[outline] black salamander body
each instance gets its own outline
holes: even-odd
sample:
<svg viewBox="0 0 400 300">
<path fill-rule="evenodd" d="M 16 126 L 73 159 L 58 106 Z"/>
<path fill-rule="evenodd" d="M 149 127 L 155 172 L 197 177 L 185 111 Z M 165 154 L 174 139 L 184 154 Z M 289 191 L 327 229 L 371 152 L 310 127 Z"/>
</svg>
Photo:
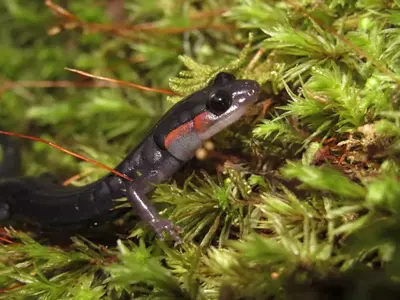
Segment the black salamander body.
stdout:
<svg viewBox="0 0 400 300">
<path fill-rule="evenodd" d="M 166 181 L 189 160 L 194 156 L 195 152 L 203 142 L 241 117 L 250 106 L 256 102 L 260 87 L 255 81 L 247 80 L 237 80 L 229 73 L 219 73 L 216 78 L 214 83 L 182 100 L 169 110 L 136 148 L 131 151 L 128 155 L 115 169 L 133 179 L 132 183 L 111 173 L 100 180 L 83 187 L 66 187 L 49 182 L 40 177 L 36 178 L 28 177 L 0 178 L 0 219 L 6 220 L 14 215 L 22 216 L 39 223 L 43 226 L 52 225 L 74 224 L 94 219 L 107 213 L 115 204 L 115 199 L 127 197 L 140 218 L 152 227 L 161 238 L 164 231 L 170 234 L 178 241 L 177 227 L 169 220 L 162 219 L 148 198 L 146 194 L 154 189 L 154 185 Z M 11 174 L 10 169 L 17 169 L 19 162 L 18 154 L 9 145 L 9 139 L 0 135 L 0 143 L 3 147 L 5 164 L 0 168 L 0 175 L 5 176 Z"/>
</svg>

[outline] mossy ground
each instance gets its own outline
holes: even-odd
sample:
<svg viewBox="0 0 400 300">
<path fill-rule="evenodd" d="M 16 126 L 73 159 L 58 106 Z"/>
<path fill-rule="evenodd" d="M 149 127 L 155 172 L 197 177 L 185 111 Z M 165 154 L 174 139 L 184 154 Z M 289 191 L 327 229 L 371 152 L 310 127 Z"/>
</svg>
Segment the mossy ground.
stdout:
<svg viewBox="0 0 400 300">
<path fill-rule="evenodd" d="M 74 235 L 61 244 L 46 236 L 36 234 L 33 238 L 22 231 L 0 231 L 0 299 L 127 299 L 131 298 L 180 299 L 395 299 L 400 293 L 400 188 L 400 110 L 400 2 L 367 0 L 205 1 L 133 1 L 127 0 L 39 1 L 5 0 L 0 3 L 0 80 L 0 126 L 11 131 L 43 137 L 111 166 L 116 165 L 175 101 L 208 83 L 219 70 L 232 72 L 239 77 L 255 79 L 262 85 L 264 102 L 253 109 L 239 122 L 213 139 L 214 149 L 206 160 L 194 160 L 170 182 L 159 186 L 152 197 L 163 209 L 164 214 L 182 226 L 185 243 L 175 248 L 171 241 L 161 242 L 129 213 L 110 227 Z M 105 171 L 44 145 L 22 140 L 25 173 L 31 176 L 48 171 L 63 181 L 76 173 L 83 176 L 72 184 L 85 184 L 103 175 Z M 162 94 L 106 84 L 66 71 L 65 67 L 157 88 L 172 89 L 178 96 L 168 98 Z"/>
</svg>

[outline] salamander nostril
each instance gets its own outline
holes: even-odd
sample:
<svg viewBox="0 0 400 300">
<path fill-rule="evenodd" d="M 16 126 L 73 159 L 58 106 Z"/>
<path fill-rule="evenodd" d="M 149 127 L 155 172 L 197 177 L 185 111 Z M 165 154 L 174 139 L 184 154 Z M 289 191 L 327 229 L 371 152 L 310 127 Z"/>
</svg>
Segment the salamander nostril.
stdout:
<svg viewBox="0 0 400 300">
<path fill-rule="evenodd" d="M 249 81 L 246 83 L 247 91 L 247 96 L 249 97 L 253 97 L 258 95 L 261 89 L 259 83 L 255 81 Z"/>
</svg>

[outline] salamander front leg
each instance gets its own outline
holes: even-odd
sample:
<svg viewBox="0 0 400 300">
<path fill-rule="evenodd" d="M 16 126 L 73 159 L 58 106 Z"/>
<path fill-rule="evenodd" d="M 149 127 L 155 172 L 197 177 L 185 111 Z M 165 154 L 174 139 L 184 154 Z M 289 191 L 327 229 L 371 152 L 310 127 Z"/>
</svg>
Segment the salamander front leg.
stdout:
<svg viewBox="0 0 400 300">
<path fill-rule="evenodd" d="M 139 192 L 138 191 L 142 190 L 139 188 L 135 188 L 135 184 L 131 184 L 127 186 L 126 192 L 126 196 L 133 206 L 135 210 L 142 220 L 149 224 L 159 237 L 160 239 L 164 240 L 163 233 L 164 232 L 168 233 L 179 243 L 183 242 L 182 241 L 178 233 L 181 232 L 181 228 L 174 224 L 171 220 L 161 218 L 153 204 L 150 202 L 146 196 Z"/>
</svg>

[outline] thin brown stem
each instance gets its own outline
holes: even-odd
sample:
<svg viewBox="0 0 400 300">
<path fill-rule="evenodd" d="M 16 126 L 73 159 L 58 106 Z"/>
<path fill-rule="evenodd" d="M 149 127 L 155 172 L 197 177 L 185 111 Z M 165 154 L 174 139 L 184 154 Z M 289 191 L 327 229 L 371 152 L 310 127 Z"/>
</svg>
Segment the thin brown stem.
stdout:
<svg viewBox="0 0 400 300">
<path fill-rule="evenodd" d="M 93 164 L 109 171 L 122 178 L 127 180 L 131 182 L 133 181 L 131 178 L 124 174 L 117 171 L 112 168 L 105 165 L 92 159 L 73 152 L 58 145 L 50 141 L 46 140 L 36 137 L 5 131 L 1 131 L 0 129 L 0 134 L 8 135 L 31 140 L 34 141 L 40 142 L 48 145 L 61 151 L 80 159 L 89 162 Z"/>
<path fill-rule="evenodd" d="M 81 20 L 69 11 L 50 0 L 46 0 L 45 4 L 56 14 L 67 21 L 60 26 L 50 29 L 49 34 L 56 34 L 60 32 L 62 26 L 66 29 L 71 29 L 78 26 L 89 30 L 93 32 L 110 32 L 119 35 L 126 36 L 133 32 L 148 32 L 164 34 L 177 34 L 189 31 L 203 29 L 210 29 L 220 31 L 229 31 L 235 28 L 231 25 L 201 25 L 186 27 L 178 27 L 162 28 L 156 23 L 152 22 L 133 25 L 120 25 L 112 24 L 90 23 Z M 193 20 L 199 20 L 210 17 L 221 15 L 228 9 L 222 8 L 214 11 L 202 12 L 188 17 Z"/>
<path fill-rule="evenodd" d="M 142 90 L 155 92 L 164 94 L 169 95 L 176 95 L 176 93 L 172 91 L 163 89 L 157 89 L 144 86 L 115 79 L 95 75 L 82 71 L 74 69 L 69 68 L 65 68 L 65 69 L 78 74 L 92 78 L 94 78 L 100 80 L 104 80 L 109 82 L 116 83 L 120 85 L 124 85 L 136 88 Z"/>
</svg>

